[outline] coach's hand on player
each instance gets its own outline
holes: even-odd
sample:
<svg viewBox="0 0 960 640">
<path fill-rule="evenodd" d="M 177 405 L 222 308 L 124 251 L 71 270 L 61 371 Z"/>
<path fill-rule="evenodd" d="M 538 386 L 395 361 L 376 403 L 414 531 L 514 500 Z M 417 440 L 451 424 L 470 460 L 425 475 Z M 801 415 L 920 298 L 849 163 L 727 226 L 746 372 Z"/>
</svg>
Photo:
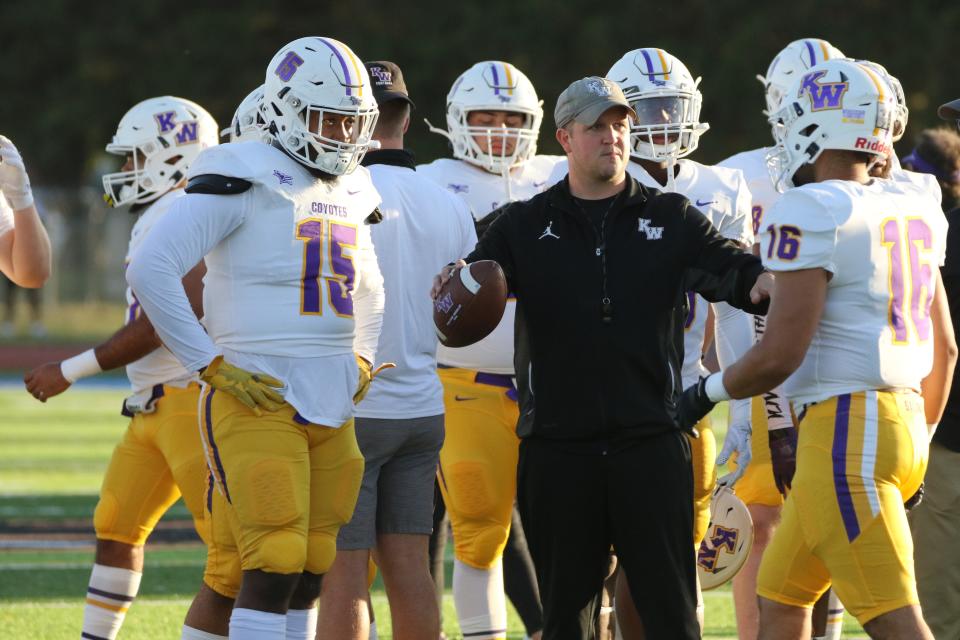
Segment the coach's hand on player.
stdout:
<svg viewBox="0 0 960 640">
<path fill-rule="evenodd" d="M 768 431 L 768 439 L 771 455 L 772 469 L 775 483 L 780 493 L 785 496 L 791 485 L 796 468 L 797 440 L 797 430 L 795 426 Z"/>
<path fill-rule="evenodd" d="M 270 411 L 277 411 L 284 403 L 284 398 L 276 389 L 283 387 L 283 382 L 266 374 L 250 372 L 230 364 L 225 361 L 222 356 L 217 356 L 200 374 L 201 379 L 216 389 L 229 393 L 251 409 L 255 415 L 262 416 L 261 408 Z"/>
<path fill-rule="evenodd" d="M 679 399 L 677 407 L 678 423 L 681 430 L 690 434 L 694 437 L 700 437 L 695 427 L 714 407 L 716 403 L 709 399 L 705 389 L 706 378 L 701 377 L 698 382 L 684 390 Z"/>
<path fill-rule="evenodd" d="M 433 284 L 431 291 L 431 298 L 435 300 L 444 285 L 456 271 L 458 269 L 467 266 L 467 263 L 462 259 L 444 267 L 439 274 L 434 277 Z"/>
<path fill-rule="evenodd" d="M 374 378 L 383 371 L 395 367 L 395 363 L 389 362 L 379 365 L 376 369 L 372 369 L 371 363 L 361 356 L 355 355 L 358 366 L 359 374 L 358 386 L 353 398 L 354 404 L 359 404 L 367 394 Z"/>
<path fill-rule="evenodd" d="M 71 386 L 71 382 L 64 377 L 60 362 L 50 362 L 39 366 L 26 373 L 24 377 L 24 382 L 29 393 L 42 402 L 63 392 Z"/>
<path fill-rule="evenodd" d="M 775 286 L 775 277 L 770 271 L 765 271 L 759 275 L 750 292 L 751 303 L 758 304 L 772 298 L 773 293 Z"/>
<path fill-rule="evenodd" d="M 727 463 L 734 452 L 737 452 L 736 469 L 718 479 L 717 485 L 721 487 L 727 486 L 732 487 L 744 473 L 752 457 L 751 442 L 751 436 L 752 430 L 749 422 L 731 424 L 728 429 L 723 445 L 716 461 L 718 467 Z"/>
</svg>

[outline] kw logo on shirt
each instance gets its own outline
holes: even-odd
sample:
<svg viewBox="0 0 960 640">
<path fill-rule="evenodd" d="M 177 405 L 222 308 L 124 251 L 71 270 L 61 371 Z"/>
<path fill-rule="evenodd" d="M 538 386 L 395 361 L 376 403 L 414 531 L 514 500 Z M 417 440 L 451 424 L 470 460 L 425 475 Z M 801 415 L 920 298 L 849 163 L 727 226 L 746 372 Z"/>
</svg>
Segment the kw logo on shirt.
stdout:
<svg viewBox="0 0 960 640">
<path fill-rule="evenodd" d="M 638 223 L 638 231 L 644 234 L 647 240 L 661 240 L 663 233 L 663 227 L 650 227 L 651 220 L 642 218 L 639 218 Z"/>
</svg>

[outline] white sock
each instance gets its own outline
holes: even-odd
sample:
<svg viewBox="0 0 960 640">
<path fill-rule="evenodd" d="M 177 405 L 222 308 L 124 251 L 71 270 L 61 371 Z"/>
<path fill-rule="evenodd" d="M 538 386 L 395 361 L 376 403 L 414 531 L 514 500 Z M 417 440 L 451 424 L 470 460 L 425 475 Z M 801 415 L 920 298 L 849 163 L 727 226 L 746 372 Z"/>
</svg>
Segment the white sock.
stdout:
<svg viewBox="0 0 960 640">
<path fill-rule="evenodd" d="M 127 611 L 138 591 L 142 573 L 131 570 L 95 564 L 91 573 L 86 597 L 81 638 L 115 640 Z"/>
<path fill-rule="evenodd" d="M 228 640 L 226 636 L 217 635 L 187 626 L 188 625 L 183 625 L 180 640 Z"/>
<path fill-rule="evenodd" d="M 314 607 L 306 610 L 288 610 L 286 616 L 286 640 L 314 640 L 317 633 L 317 628 L 318 608 Z"/>
<path fill-rule="evenodd" d="M 458 618 L 462 633 L 474 640 L 496 640 L 505 638 L 507 625 L 506 600 L 503 583 L 502 559 L 498 559 L 494 566 L 488 570 L 472 568 L 455 558 L 453 576 L 453 593 Z"/>
<path fill-rule="evenodd" d="M 819 637 L 814 638 L 814 640 L 840 640 L 841 636 L 844 614 L 844 607 L 835 593 L 831 589 L 828 605 L 828 612 L 824 635 Z"/>
<path fill-rule="evenodd" d="M 229 630 L 229 640 L 286 640 L 286 616 L 282 614 L 272 613 L 243 608 L 234 608 L 230 619 Z"/>
<path fill-rule="evenodd" d="M 370 622 L 368 640 L 378 640 L 376 625 L 376 620 Z"/>
</svg>

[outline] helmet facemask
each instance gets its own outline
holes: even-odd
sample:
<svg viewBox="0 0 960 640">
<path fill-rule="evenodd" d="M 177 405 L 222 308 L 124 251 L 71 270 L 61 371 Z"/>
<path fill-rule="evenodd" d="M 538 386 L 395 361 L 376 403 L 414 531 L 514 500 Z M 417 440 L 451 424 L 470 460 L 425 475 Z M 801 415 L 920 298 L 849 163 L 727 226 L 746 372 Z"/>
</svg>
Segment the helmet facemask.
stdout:
<svg viewBox="0 0 960 640">
<path fill-rule="evenodd" d="M 279 99 L 272 101 L 271 105 L 280 117 L 273 120 L 270 132 L 287 152 L 304 165 L 332 175 L 344 175 L 353 171 L 360 163 L 370 144 L 379 113 L 375 103 L 365 106 L 358 98 L 355 105 L 336 107 L 308 104 L 292 91 L 286 91 Z"/>
<path fill-rule="evenodd" d="M 534 114 L 517 111 L 508 111 L 508 113 L 517 113 L 523 117 L 523 124 L 519 127 L 497 126 L 477 126 L 468 124 L 471 113 L 482 111 L 495 111 L 484 109 L 463 110 L 452 104 L 448 111 L 448 121 L 449 137 L 453 146 L 453 155 L 457 158 L 478 166 L 492 173 L 501 174 L 525 163 L 536 154 L 539 131 L 539 119 Z"/>
<path fill-rule="evenodd" d="M 698 90 L 692 92 L 673 90 L 667 90 L 638 97 L 626 96 L 637 115 L 637 119 L 632 121 L 630 134 L 631 156 L 635 158 L 659 162 L 671 162 L 689 155 L 698 147 L 699 137 L 709 129 L 709 124 L 699 122 L 701 96 Z"/>
<path fill-rule="evenodd" d="M 335 39 L 320 37 L 306 37 L 295 40 L 279 50 L 268 66 L 264 83 L 263 114 L 275 143 L 296 161 L 307 167 L 332 176 L 346 175 L 356 169 L 372 142 L 372 136 L 379 113 L 366 70 L 349 47 Z"/>
<path fill-rule="evenodd" d="M 688 156 L 698 148 L 700 136 L 709 130 L 709 124 L 700 122 L 702 96 L 698 88 L 701 78 L 694 78 L 683 62 L 660 48 L 643 48 L 627 52 L 607 71 L 607 77 L 619 85 L 637 116 L 630 128 L 631 158 L 668 164 L 668 177 L 672 176 L 675 160 Z"/>
<path fill-rule="evenodd" d="M 185 177 L 188 163 L 180 149 L 167 147 L 167 141 L 160 137 L 132 145 L 114 143 L 107 145 L 106 152 L 125 157 L 132 157 L 133 169 L 106 174 L 102 178 L 105 200 L 111 207 L 118 207 L 130 204 L 146 204 L 155 200 L 178 184 Z"/>
<path fill-rule="evenodd" d="M 451 142 L 452 156 L 495 174 L 506 176 L 511 169 L 521 166 L 536 155 L 540 125 L 543 115 L 542 105 L 532 84 L 524 74 L 508 63 L 497 61 L 484 61 L 476 64 L 462 74 L 454 83 L 447 97 L 446 119 L 447 131 L 427 124 L 431 132 L 441 134 Z M 468 122 L 472 113 L 487 112 L 514 114 L 523 117 L 520 126 L 495 125 L 479 126 Z"/>
</svg>

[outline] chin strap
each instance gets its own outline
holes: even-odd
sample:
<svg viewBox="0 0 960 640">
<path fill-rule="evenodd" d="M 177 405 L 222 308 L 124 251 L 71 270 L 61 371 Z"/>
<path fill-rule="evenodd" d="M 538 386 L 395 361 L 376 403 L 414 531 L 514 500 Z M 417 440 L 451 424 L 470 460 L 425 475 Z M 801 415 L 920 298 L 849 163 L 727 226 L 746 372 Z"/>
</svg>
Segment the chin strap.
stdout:
<svg viewBox="0 0 960 640">
<path fill-rule="evenodd" d="M 439 134 L 444 137 L 452 143 L 453 140 L 450 134 L 447 130 L 436 127 L 430 123 L 428 119 L 424 117 L 424 122 L 428 127 L 429 132 Z"/>
<path fill-rule="evenodd" d="M 510 175 L 511 167 L 505 166 L 501 170 L 501 177 L 503 178 L 505 185 L 505 190 L 507 199 L 506 202 L 513 202 L 514 198 L 512 192 L 511 176 Z"/>
<path fill-rule="evenodd" d="M 668 192 L 675 192 L 676 190 L 675 185 L 676 171 L 678 160 L 676 157 L 671 157 L 668 161 L 668 165 L 666 169 L 667 177 L 667 182 L 665 187 Z"/>
</svg>

